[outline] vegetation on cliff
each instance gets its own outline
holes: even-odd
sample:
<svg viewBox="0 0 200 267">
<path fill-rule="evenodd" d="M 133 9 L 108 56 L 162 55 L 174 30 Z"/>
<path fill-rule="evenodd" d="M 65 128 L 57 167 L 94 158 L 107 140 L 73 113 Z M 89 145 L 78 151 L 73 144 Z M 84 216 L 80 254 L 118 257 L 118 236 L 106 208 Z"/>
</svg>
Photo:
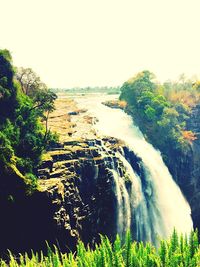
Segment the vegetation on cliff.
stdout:
<svg viewBox="0 0 200 267">
<path fill-rule="evenodd" d="M 42 152 L 55 137 L 48 131 L 47 125 L 48 115 L 54 108 L 54 102 L 56 95 L 48 90 L 44 85 L 41 89 L 40 84 L 34 83 L 35 73 L 29 80 L 26 72 L 23 73 L 23 80 L 19 83 L 19 72 L 13 67 L 10 53 L 6 50 L 0 50 L 0 173 L 1 179 L 6 178 L 13 175 L 25 181 L 25 183 L 33 187 L 36 183 L 34 173 L 34 169 L 40 160 Z M 42 121 L 46 120 L 46 128 L 44 127 Z M 25 91 L 25 85 L 30 87 Z M 27 84 L 25 84 L 25 77 L 26 79 Z"/>
<path fill-rule="evenodd" d="M 196 138 L 194 133 L 186 129 L 186 122 L 190 114 L 191 107 L 193 107 L 200 100 L 200 95 L 197 82 L 193 84 L 191 81 L 180 81 L 177 83 L 168 82 L 161 85 L 155 81 L 155 77 L 150 71 L 143 71 L 123 84 L 121 91 L 120 100 L 125 100 L 127 103 L 126 111 L 131 114 L 134 120 L 138 124 L 142 131 L 157 148 L 161 150 L 167 158 L 172 150 L 179 151 L 187 149 L 189 142 L 192 142 Z"/>
<path fill-rule="evenodd" d="M 160 246 L 158 250 L 150 243 L 145 244 L 142 242 L 132 242 L 130 233 L 127 233 L 125 242 L 122 244 L 118 235 L 113 245 L 107 237 L 101 237 L 101 242 L 98 246 L 96 243 L 94 251 L 89 247 L 85 247 L 83 243 L 79 242 L 76 255 L 72 253 L 66 254 L 61 253 L 56 246 L 53 250 L 48 246 L 48 255 L 46 256 L 41 252 L 30 256 L 27 254 L 16 257 L 12 255 L 12 253 L 9 254 L 9 266 L 13 267 L 28 266 L 50 266 L 59 267 L 63 266 L 68 267 L 112 267 L 156 267 L 183 267 L 181 266 L 190 267 L 200 266 L 200 252 L 197 232 L 192 232 L 189 238 L 180 236 L 174 231 L 169 241 L 160 240 Z M 8 266 L 5 261 L 1 260 L 0 265 L 3 267 Z"/>
</svg>

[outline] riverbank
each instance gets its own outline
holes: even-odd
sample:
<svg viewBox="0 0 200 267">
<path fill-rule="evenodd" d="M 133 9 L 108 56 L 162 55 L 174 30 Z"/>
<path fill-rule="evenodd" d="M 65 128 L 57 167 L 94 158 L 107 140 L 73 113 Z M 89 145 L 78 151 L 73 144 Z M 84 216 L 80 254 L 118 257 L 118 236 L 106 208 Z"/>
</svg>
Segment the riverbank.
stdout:
<svg viewBox="0 0 200 267">
<path fill-rule="evenodd" d="M 93 139 L 96 137 L 96 133 L 93 127 L 93 123 L 95 122 L 95 118 L 86 114 L 87 109 L 82 108 L 81 110 L 78 106 L 75 100 L 66 95 L 62 94 L 63 95 L 58 95 L 58 99 L 55 102 L 55 109 L 50 115 L 48 125 L 50 130 L 59 134 L 59 140 L 61 143 L 71 141 L 75 139 Z"/>
</svg>

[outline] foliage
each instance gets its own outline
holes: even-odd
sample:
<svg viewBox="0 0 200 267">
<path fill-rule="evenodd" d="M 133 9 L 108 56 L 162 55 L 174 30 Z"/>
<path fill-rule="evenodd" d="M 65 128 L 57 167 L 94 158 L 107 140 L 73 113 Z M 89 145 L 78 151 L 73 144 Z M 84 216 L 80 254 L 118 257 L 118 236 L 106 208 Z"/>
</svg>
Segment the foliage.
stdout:
<svg viewBox="0 0 200 267">
<path fill-rule="evenodd" d="M 47 87 L 41 82 L 39 77 L 30 69 L 21 69 L 24 71 L 20 83 L 15 81 L 15 70 L 12 64 L 12 59 L 8 50 L 0 50 L 0 159 L 1 175 L 6 176 L 9 172 L 8 170 L 11 165 L 16 169 L 17 167 L 17 173 L 27 176 L 27 181 L 31 182 L 34 187 L 36 182 L 33 173 L 35 168 L 39 162 L 42 153 L 55 137 L 48 130 L 47 122 L 48 120 L 48 114 L 53 111 L 56 95 L 47 89 Z M 45 128 L 41 121 L 46 121 L 46 128 Z"/>
<path fill-rule="evenodd" d="M 199 95 L 190 81 L 183 81 L 183 76 L 180 83 L 176 84 L 169 82 L 161 85 L 153 81 L 154 75 L 147 71 L 143 71 L 122 85 L 121 90 L 120 100 L 125 100 L 127 103 L 126 111 L 131 115 L 142 131 L 158 149 L 165 153 L 165 156 L 169 155 L 171 150 L 181 151 L 187 149 L 189 142 L 195 141 L 195 134 L 190 131 L 186 131 L 186 122 L 189 116 L 190 108 L 197 103 L 198 99 L 200 99 Z M 190 95 L 190 99 L 186 101 L 187 95 Z"/>
<path fill-rule="evenodd" d="M 183 104 L 187 109 L 189 109 L 196 105 L 200 100 L 200 94 L 199 85 L 199 81 L 195 81 L 188 79 L 186 79 L 185 75 L 182 74 L 177 82 L 174 82 L 170 81 L 166 82 L 162 85 L 160 85 L 160 89 L 162 93 L 168 100 L 174 104 L 179 103 Z"/>
<path fill-rule="evenodd" d="M 34 97 L 35 93 L 39 91 L 41 91 L 47 89 L 47 86 L 41 81 L 39 76 L 30 68 L 26 68 L 20 67 L 22 68 L 17 68 L 17 70 L 15 76 L 15 77 L 19 82 L 21 86 L 23 93 L 31 97 Z"/>
<path fill-rule="evenodd" d="M 2 165 L 6 162 L 10 162 L 10 161 L 14 154 L 14 151 L 9 140 L 2 131 L 1 133 L 0 131 L 0 166 L 2 169 Z"/>
<path fill-rule="evenodd" d="M 191 142 L 197 139 L 196 135 L 191 131 L 183 131 L 183 134 L 184 138 Z"/>
<path fill-rule="evenodd" d="M 9 51 L 5 50 L 0 50 L 0 123 L 3 123 L 6 118 L 10 118 L 13 119 L 14 115 L 15 109 L 18 105 L 17 96 L 17 91 L 15 86 L 14 85 L 13 80 L 14 70 L 11 63 L 11 57 Z"/>
<path fill-rule="evenodd" d="M 39 76 L 30 68 L 26 68 L 20 67 L 22 68 L 17 68 L 17 71 L 15 75 L 16 80 L 19 82 L 20 86 L 21 89 L 24 94 L 25 95 L 29 96 L 30 99 L 32 99 L 33 105 L 32 109 L 37 109 L 37 110 L 42 116 L 44 112 L 52 112 L 54 108 L 54 102 L 56 98 L 56 94 L 54 93 L 50 90 L 48 90 L 47 86 L 41 81 Z"/>
<path fill-rule="evenodd" d="M 89 246 L 85 247 L 83 243 L 79 242 L 76 254 L 69 253 L 67 254 L 60 252 L 56 246 L 51 249 L 48 245 L 48 255 L 46 256 L 41 252 L 30 255 L 26 254 L 24 255 L 20 254 L 17 258 L 9 251 L 9 261 L 8 263 L 10 267 L 31 266 L 39 266 L 44 267 L 48 266 L 61 267 L 63 266 L 68 267 L 184 267 L 192 267 L 199 266 L 200 262 L 200 251 L 197 231 L 191 233 L 189 237 L 183 237 L 183 235 L 178 235 L 175 229 L 170 239 L 171 240 L 161 240 L 159 248 L 156 248 L 149 243 L 144 244 L 143 242 L 132 242 L 130 233 L 127 233 L 124 244 L 121 243 L 119 236 L 117 236 L 115 242 L 112 244 L 107 237 L 101 237 L 101 243 L 95 245 L 95 249 L 92 250 Z M 0 260 L 0 266 L 2 267 L 7 266 L 6 261 Z"/>
</svg>

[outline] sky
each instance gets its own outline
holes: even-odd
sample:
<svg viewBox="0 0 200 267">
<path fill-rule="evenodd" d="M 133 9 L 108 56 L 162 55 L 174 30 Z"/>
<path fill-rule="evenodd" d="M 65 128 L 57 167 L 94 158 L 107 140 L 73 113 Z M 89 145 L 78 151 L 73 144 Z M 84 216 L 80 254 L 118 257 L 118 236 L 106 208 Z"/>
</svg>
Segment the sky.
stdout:
<svg viewBox="0 0 200 267">
<path fill-rule="evenodd" d="M 200 76 L 200 0 L 0 0 L 0 49 L 5 48 L 11 50 L 14 66 L 31 67 L 49 87 L 63 88 L 93 86 L 116 86 L 120 85 L 138 72 L 147 69 L 154 73 L 161 82 L 170 79 L 175 79 L 184 72 L 189 77 L 195 75 Z"/>
</svg>

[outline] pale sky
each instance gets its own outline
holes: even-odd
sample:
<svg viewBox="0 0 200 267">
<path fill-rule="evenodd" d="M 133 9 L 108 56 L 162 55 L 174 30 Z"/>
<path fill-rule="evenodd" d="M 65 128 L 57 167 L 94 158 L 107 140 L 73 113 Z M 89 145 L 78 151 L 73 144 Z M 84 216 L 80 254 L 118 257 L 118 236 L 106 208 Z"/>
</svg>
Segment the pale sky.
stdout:
<svg viewBox="0 0 200 267">
<path fill-rule="evenodd" d="M 43 81 L 50 87 L 98 86 L 109 85 L 120 85 L 139 71 L 147 69 L 155 73 L 159 80 L 175 79 L 179 74 L 184 73 L 188 76 L 200 75 L 200 0 L 0 0 L 0 48 L 6 48 L 10 50 L 13 57 L 13 61 L 16 66 L 30 67 L 37 72 Z"/>
</svg>

